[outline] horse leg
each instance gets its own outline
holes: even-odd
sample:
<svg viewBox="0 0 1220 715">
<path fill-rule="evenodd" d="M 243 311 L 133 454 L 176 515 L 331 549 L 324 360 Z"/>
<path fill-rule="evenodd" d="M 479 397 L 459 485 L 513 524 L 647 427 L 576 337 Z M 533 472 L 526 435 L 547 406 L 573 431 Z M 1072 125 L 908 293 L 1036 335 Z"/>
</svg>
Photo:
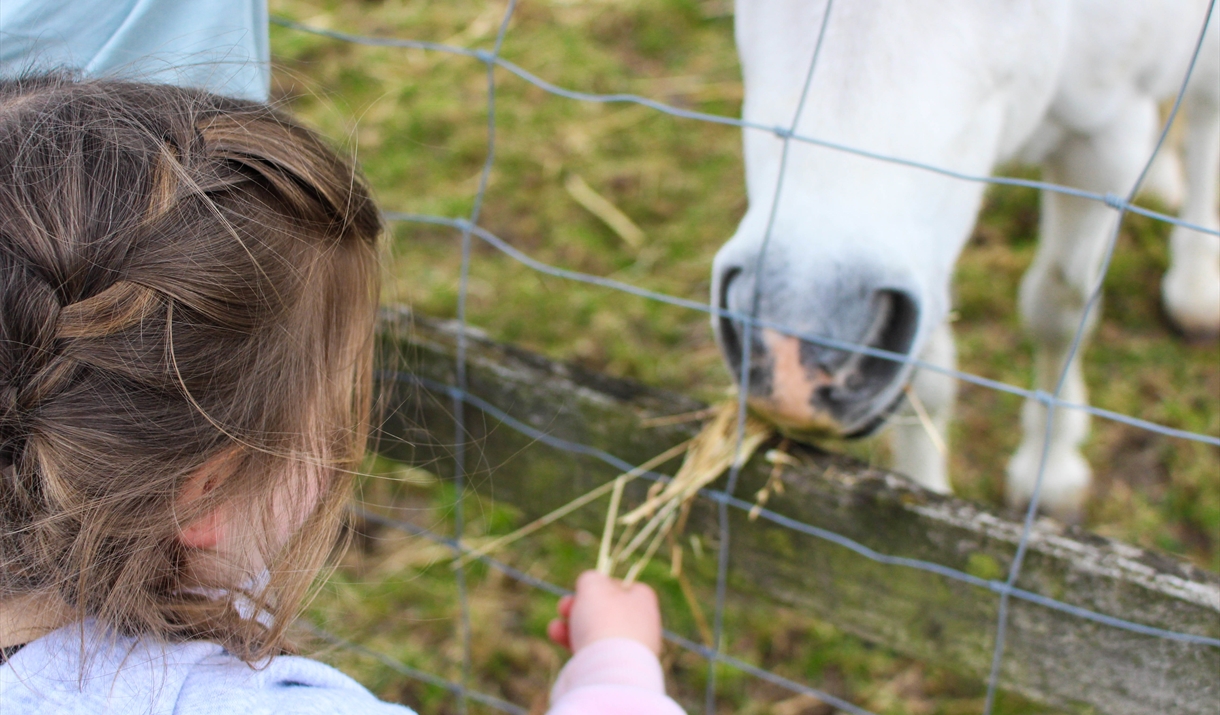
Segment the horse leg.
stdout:
<svg viewBox="0 0 1220 715">
<path fill-rule="evenodd" d="M 1185 185 L 1184 171 L 1175 137 L 1171 135 L 1156 157 L 1144 182 L 1141 193 L 1151 194 L 1173 209 L 1180 209 L 1186 192 Z"/>
<path fill-rule="evenodd" d="M 1101 263 L 1119 214 L 1099 202 L 1044 191 L 1040 221 L 1040 243 L 1034 262 L 1022 280 L 1019 303 L 1022 319 L 1035 344 L 1035 389 L 1054 394 L 1062 373 L 1064 380 L 1060 398 L 1070 403 L 1086 404 L 1087 392 L 1080 365 L 1079 351 L 1063 371 L 1091 292 L 1099 284 Z M 1132 102 L 1112 123 L 1089 134 L 1068 133 L 1043 166 L 1050 181 L 1100 192 L 1127 193 L 1148 158 L 1157 119 L 1156 106 L 1150 99 Z M 1049 446 L 1046 450 L 1040 504 L 1043 510 L 1065 521 L 1079 520 L 1091 479 L 1091 470 L 1079 449 L 1089 432 L 1089 415 L 1081 410 L 1060 407 L 1055 410 Z M 1031 500 L 1042 468 L 1048 411 L 1039 400 L 1026 401 L 1022 413 L 1023 438 L 1007 469 L 1006 498 L 1011 507 L 1022 508 Z M 1091 312 L 1083 328 L 1082 347 L 1098 318 L 1099 306 Z"/>
<path fill-rule="evenodd" d="M 891 443 L 893 454 L 893 468 L 930 490 L 942 493 L 951 492 L 947 469 L 947 430 L 956 398 L 957 384 L 955 379 L 935 371 L 916 369 L 910 388 L 925 413 L 922 417 L 913 405 L 911 399 L 906 400 L 891 430 Z M 922 361 L 952 370 L 956 368 L 956 354 L 952 329 L 947 322 L 941 324 L 930 337 L 921 355 Z"/>
<path fill-rule="evenodd" d="M 1175 226 L 1170 237 L 1170 266 L 1162 282 L 1163 303 L 1170 317 L 1184 333 L 1191 337 L 1208 338 L 1220 333 L 1220 237 L 1201 233 L 1181 226 Z M 1217 166 L 1220 162 L 1220 100 L 1214 87 L 1199 87 L 1199 91 L 1188 94 L 1186 106 L 1187 193 L 1181 216 L 1184 220 L 1210 228 L 1220 228 L 1220 208 L 1217 191 Z"/>
</svg>

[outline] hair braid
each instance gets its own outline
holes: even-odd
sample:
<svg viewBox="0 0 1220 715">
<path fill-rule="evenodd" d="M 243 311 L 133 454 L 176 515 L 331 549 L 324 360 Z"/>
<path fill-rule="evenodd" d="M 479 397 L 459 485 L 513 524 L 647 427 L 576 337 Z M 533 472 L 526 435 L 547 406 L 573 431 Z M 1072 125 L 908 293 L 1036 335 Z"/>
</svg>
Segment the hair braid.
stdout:
<svg viewBox="0 0 1220 715">
<path fill-rule="evenodd" d="M 43 76 L 0 81 L 0 599 L 28 593 L 55 593 L 82 617 L 94 617 L 122 631 L 171 638 L 211 637 L 250 661 L 275 652 L 318 567 L 333 543 L 350 470 L 362 452 L 368 416 L 379 216 L 359 175 L 309 131 L 268 107 L 174 87 Z M 287 482 L 293 494 L 320 493 L 304 528 L 283 548 L 264 545 L 271 578 L 258 603 L 276 617 L 270 626 L 235 616 L 231 603 L 214 603 L 182 590 L 184 548 L 177 539 L 181 527 L 222 502 L 242 504 L 256 528 L 271 519 L 271 496 Z M 235 474 L 203 498 L 184 506 L 179 499 L 184 487 L 210 460 L 233 453 Z"/>
<path fill-rule="evenodd" d="M 57 295 L 49 284 L 20 261 L 14 261 L 8 256 L 0 255 L 0 301 L 9 308 L 0 313 L 0 459 L 11 463 L 16 452 L 20 450 L 26 418 L 37 402 L 38 387 L 46 382 L 44 376 L 57 360 L 56 327 L 61 310 Z"/>
</svg>

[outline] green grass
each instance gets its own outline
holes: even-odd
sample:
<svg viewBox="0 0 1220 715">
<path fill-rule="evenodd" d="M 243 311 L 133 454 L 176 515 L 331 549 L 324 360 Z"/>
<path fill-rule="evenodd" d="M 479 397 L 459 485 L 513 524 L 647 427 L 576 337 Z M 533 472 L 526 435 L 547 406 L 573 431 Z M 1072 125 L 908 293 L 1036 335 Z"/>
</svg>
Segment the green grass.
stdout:
<svg viewBox="0 0 1220 715">
<path fill-rule="evenodd" d="M 733 231 L 746 206 L 737 129 L 678 119 L 633 105 L 595 105 L 553 97 L 503 72 L 497 72 L 497 156 L 480 224 L 541 261 L 692 299 L 706 301 L 712 255 Z M 276 99 L 358 157 L 385 208 L 455 217 L 468 215 L 486 150 L 486 71 L 476 60 L 414 50 L 360 47 L 273 27 Z M 689 0 L 526 0 L 513 18 L 503 56 L 561 86 L 599 92 L 633 92 L 701 111 L 736 116 L 742 95 L 727 3 Z M 476 242 L 469 294 L 469 320 L 493 336 L 582 366 L 715 400 L 731 386 L 703 314 L 538 274 Z M 1220 345 L 1186 345 L 1168 328 L 1157 303 L 1159 277 L 1165 266 L 1167 226 L 1136 216 L 1127 221 L 1107 282 L 1105 316 L 1084 356 L 1092 404 L 1182 429 L 1220 434 Z M 1086 452 L 1098 475 L 1085 524 L 1100 533 L 1176 554 L 1220 572 L 1220 450 L 1097 419 Z M 734 653 L 888 713 L 978 712 L 979 685 L 904 659 L 795 613 L 730 613 Z M 1016 287 L 1036 248 L 1037 194 L 1030 190 L 996 186 L 988 192 L 980 222 L 960 262 L 955 284 L 960 363 L 965 370 L 1021 386 L 1030 382 L 1030 342 L 1022 335 L 1015 309 Z M 424 667 L 456 676 L 452 580 L 448 568 L 407 558 L 377 572 L 388 546 L 369 540 L 330 581 L 313 614 L 353 637 Z M 538 702 L 562 658 L 538 637 L 553 604 L 491 574 L 475 573 L 475 655 L 480 686 L 519 702 Z M 489 48 L 504 8 L 501 2 L 271 0 L 272 12 L 333 29 Z M 1004 463 L 1017 444 L 1018 398 L 963 384 L 953 439 L 952 477 L 960 495 L 1000 509 Z M 460 237 L 451 230 L 398 223 L 393 227 L 384 300 L 406 302 L 431 315 L 455 315 Z M 592 561 L 585 537 L 559 527 L 510 554 L 511 562 L 565 584 Z M 425 713 L 452 712 L 449 698 L 371 663 L 337 653 L 333 657 L 384 696 L 407 701 Z M 753 680 L 725 674 L 726 712 L 816 713 L 818 707 L 793 701 Z M 645 232 L 644 245 L 634 249 L 574 200 L 563 184 L 574 173 L 613 203 Z M 415 518 L 447 524 L 444 490 L 435 486 L 368 492 L 369 501 L 419 503 Z M 675 655 L 670 672 L 685 703 L 700 703 L 703 666 Z M 510 509 L 477 501 L 487 511 L 474 528 L 501 533 L 514 518 Z M 885 461 L 883 440 L 839 446 L 869 460 Z M 666 615 L 680 624 L 686 610 L 671 592 Z M 412 540 L 389 551 L 431 553 Z M 1029 712 L 1029 706 L 1011 699 L 1003 712 Z"/>
</svg>

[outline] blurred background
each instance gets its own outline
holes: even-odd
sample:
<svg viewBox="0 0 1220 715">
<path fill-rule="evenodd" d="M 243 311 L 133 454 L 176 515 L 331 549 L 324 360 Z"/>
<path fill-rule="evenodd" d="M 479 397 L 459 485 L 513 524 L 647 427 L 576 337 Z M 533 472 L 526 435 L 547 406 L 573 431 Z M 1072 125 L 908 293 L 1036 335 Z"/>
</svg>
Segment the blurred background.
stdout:
<svg viewBox="0 0 1220 715">
<path fill-rule="evenodd" d="M 699 301 L 707 301 L 711 259 L 746 210 L 739 128 L 674 118 L 631 104 L 594 104 L 555 97 L 499 69 L 497 77 L 497 156 L 479 224 L 540 261 Z M 469 215 L 487 148 L 486 68 L 476 59 L 419 50 L 364 47 L 272 26 L 273 98 L 358 159 L 384 209 L 456 217 Z M 526 0 L 514 13 L 501 56 L 558 85 L 582 91 L 634 93 L 684 108 L 735 117 L 740 111 L 741 89 L 729 0 Z M 716 402 L 731 386 L 705 314 L 538 274 L 475 241 L 467 317 L 492 337 L 596 370 Z M 1084 360 L 1092 404 L 1176 428 L 1215 435 L 1220 431 L 1220 345 L 1186 343 L 1172 332 L 1158 305 L 1169 225 L 1128 215 L 1105 287 L 1104 317 Z M 1220 572 L 1220 450 L 1095 418 L 1086 453 L 1097 474 L 1085 526 L 1098 533 L 1177 555 Z M 461 661 L 448 548 L 359 527 L 355 544 L 312 607 L 314 621 L 411 664 L 455 678 Z M 905 659 L 800 614 L 768 612 L 729 612 L 733 654 L 883 713 L 976 713 L 982 708 L 982 684 Z M 1034 190 L 993 186 L 957 271 L 955 291 L 960 370 L 1017 385 L 1031 384 L 1030 347 L 1018 324 L 1015 301 L 1018 280 L 1034 255 L 1038 209 Z M 476 687 L 544 712 L 547 687 L 565 657 L 542 637 L 555 602 L 476 568 L 471 577 Z M 506 3 L 456 0 L 270 0 L 271 13 L 319 28 L 490 49 Z M 1019 398 L 964 384 L 951 433 L 951 477 L 958 495 L 1001 511 L 1003 466 L 1018 441 Z M 455 316 L 460 258 L 458 231 L 446 228 L 394 223 L 383 299 L 441 318 Z M 392 502 L 427 527 L 446 530 L 455 493 L 434 474 L 371 458 L 363 488 L 366 503 Z M 514 548 L 510 562 L 528 572 L 564 584 L 595 561 L 596 537 L 558 525 Z M 405 678 L 378 662 L 335 650 L 329 658 L 386 698 L 408 703 L 425 715 L 458 711 L 447 692 Z M 834 709 L 727 670 L 719 678 L 723 712 L 825 715 Z M 513 528 L 518 515 L 490 499 L 494 473 L 473 479 L 466 496 L 472 537 Z M 701 702 L 706 667 L 698 657 L 667 654 L 674 690 L 688 707 Z M 884 467 L 889 456 L 882 438 L 821 445 Z M 651 577 L 680 627 L 687 611 L 676 585 Z M 1047 712 L 1009 695 L 996 712 Z M 1036 170 L 1010 165 L 1003 173 L 1037 179 Z M 1144 205 L 1173 212 L 1153 196 Z"/>
</svg>

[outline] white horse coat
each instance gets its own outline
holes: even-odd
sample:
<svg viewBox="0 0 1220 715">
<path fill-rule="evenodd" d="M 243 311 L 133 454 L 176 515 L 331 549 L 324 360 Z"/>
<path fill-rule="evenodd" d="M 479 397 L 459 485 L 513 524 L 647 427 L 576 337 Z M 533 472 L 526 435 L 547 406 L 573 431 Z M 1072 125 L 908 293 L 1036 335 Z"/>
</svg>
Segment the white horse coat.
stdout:
<svg viewBox="0 0 1220 715">
<path fill-rule="evenodd" d="M 1153 148 L 1159 128 L 1158 103 L 1177 94 L 1208 10 L 1206 0 L 893 0 L 885 3 L 853 0 L 835 3 L 796 133 L 979 176 L 1012 157 L 1042 163 L 1045 180 L 1123 197 L 1130 191 Z M 744 143 L 749 210 L 713 264 L 713 299 L 723 308 L 748 314 L 757 302 L 760 320 L 803 334 L 880 347 L 952 369 L 955 357 L 949 324 L 951 273 L 980 208 L 984 185 L 792 140 L 782 190 L 765 248 L 784 142 L 773 132 L 746 129 Z M 928 370 L 821 347 L 765 329 L 752 331 L 749 398 L 754 406 L 794 429 L 830 427 L 841 434 L 867 434 L 903 401 L 903 386 L 909 382 L 943 435 L 955 397 L 955 381 Z M 1053 392 L 1100 268 L 1118 213 L 1100 202 L 1044 192 L 1038 253 L 1020 288 L 1020 312 L 1036 344 L 1036 389 Z M 827 3 L 808 0 L 737 0 L 736 33 L 745 82 L 744 120 L 786 129 L 793 121 Z M 1187 189 L 1181 217 L 1196 224 L 1217 228 L 1217 174 L 1220 163 L 1220 21 L 1212 20 L 1185 99 Z M 1172 264 L 1161 285 L 1166 310 L 1185 331 L 1204 334 L 1220 332 L 1220 238 L 1176 226 L 1171 237 Z M 1056 410 L 1041 501 L 1049 512 L 1070 518 L 1079 514 L 1092 474 L 1079 449 L 1088 432 L 1089 415 L 1076 409 Z M 933 490 L 949 490 L 944 458 L 920 424 L 894 426 L 895 466 Z M 1030 401 L 1022 413 L 1023 440 L 1008 466 L 1007 496 L 1014 506 L 1029 502 L 1043 451 L 1046 410 Z M 740 369 L 744 328 L 731 320 L 716 320 L 717 337 L 735 375 Z M 1061 397 L 1077 404 L 1087 400 L 1079 363 L 1072 361 Z"/>
</svg>

